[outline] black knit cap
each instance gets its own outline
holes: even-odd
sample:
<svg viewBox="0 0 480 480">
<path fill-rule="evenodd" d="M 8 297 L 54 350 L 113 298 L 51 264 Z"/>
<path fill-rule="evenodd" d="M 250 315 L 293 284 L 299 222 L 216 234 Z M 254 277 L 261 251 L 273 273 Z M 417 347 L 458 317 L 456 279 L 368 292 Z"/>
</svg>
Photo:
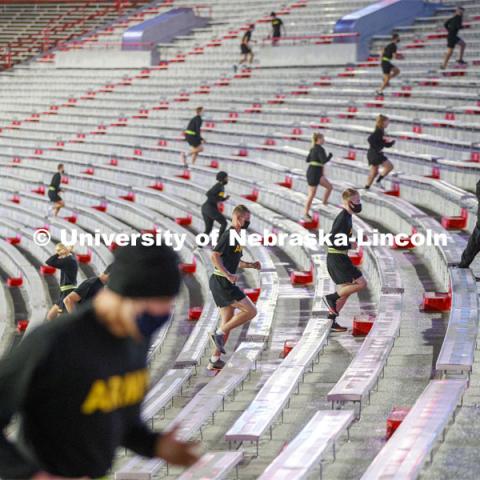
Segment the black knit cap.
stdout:
<svg viewBox="0 0 480 480">
<path fill-rule="evenodd" d="M 219 171 L 216 176 L 216 180 L 220 182 L 224 181 L 228 176 L 227 172 L 223 171 Z"/>
<path fill-rule="evenodd" d="M 172 248 L 164 245 L 158 246 L 129 245 L 114 250 L 114 261 L 111 265 L 110 274 L 107 284 L 109 289 L 124 297 L 135 298 L 168 297 L 173 297 L 177 295 L 180 289 L 181 281 L 181 275 L 179 269 L 179 257 Z"/>
</svg>

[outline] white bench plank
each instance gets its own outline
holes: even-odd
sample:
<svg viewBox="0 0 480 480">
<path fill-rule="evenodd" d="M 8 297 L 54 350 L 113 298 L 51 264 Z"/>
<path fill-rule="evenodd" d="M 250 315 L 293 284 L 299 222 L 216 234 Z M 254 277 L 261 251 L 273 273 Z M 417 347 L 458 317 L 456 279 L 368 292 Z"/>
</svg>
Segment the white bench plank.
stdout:
<svg viewBox="0 0 480 480">
<path fill-rule="evenodd" d="M 243 460 L 243 451 L 237 452 L 209 452 L 205 454 L 191 467 L 182 474 L 177 480 L 222 480 Z"/>
</svg>

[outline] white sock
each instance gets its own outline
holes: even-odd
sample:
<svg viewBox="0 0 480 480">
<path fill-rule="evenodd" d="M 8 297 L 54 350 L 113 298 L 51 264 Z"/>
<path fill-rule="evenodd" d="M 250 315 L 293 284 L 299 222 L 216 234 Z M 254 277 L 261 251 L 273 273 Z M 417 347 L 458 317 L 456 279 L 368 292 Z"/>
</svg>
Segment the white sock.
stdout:
<svg viewBox="0 0 480 480">
<path fill-rule="evenodd" d="M 217 362 L 220 358 L 220 356 L 214 355 L 212 355 L 210 359 L 211 362 L 213 363 Z"/>
<path fill-rule="evenodd" d="M 225 334 L 219 327 L 216 332 L 217 335 L 225 335 Z"/>
</svg>

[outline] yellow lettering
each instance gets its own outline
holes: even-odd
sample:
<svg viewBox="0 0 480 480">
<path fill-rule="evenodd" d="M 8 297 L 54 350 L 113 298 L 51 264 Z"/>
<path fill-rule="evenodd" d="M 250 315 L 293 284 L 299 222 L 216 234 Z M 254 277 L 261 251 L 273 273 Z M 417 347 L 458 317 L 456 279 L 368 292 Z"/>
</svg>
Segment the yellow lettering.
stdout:
<svg viewBox="0 0 480 480">
<path fill-rule="evenodd" d="M 88 394 L 81 407 L 81 412 L 86 415 L 90 415 L 98 411 L 108 413 L 120 408 L 131 406 L 139 403 L 144 399 L 148 384 L 148 371 L 145 369 L 134 372 L 130 372 L 123 376 L 112 376 L 105 380 L 99 379 L 93 383 Z"/>
</svg>

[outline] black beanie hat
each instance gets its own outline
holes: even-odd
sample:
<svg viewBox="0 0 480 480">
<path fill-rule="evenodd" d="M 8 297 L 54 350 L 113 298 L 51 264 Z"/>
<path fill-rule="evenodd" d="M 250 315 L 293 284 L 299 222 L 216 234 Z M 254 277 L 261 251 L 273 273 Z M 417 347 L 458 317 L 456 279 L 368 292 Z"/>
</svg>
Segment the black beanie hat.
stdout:
<svg viewBox="0 0 480 480">
<path fill-rule="evenodd" d="M 220 182 L 224 181 L 227 177 L 228 176 L 227 172 L 223 171 L 219 171 L 216 176 L 216 180 Z"/>
<path fill-rule="evenodd" d="M 179 269 L 179 257 L 172 248 L 164 245 L 158 246 L 129 245 L 114 250 L 114 261 L 111 265 L 109 279 L 107 283 L 108 288 L 121 296 L 133 298 L 169 297 L 175 297 L 180 290 L 181 276 Z"/>
</svg>

